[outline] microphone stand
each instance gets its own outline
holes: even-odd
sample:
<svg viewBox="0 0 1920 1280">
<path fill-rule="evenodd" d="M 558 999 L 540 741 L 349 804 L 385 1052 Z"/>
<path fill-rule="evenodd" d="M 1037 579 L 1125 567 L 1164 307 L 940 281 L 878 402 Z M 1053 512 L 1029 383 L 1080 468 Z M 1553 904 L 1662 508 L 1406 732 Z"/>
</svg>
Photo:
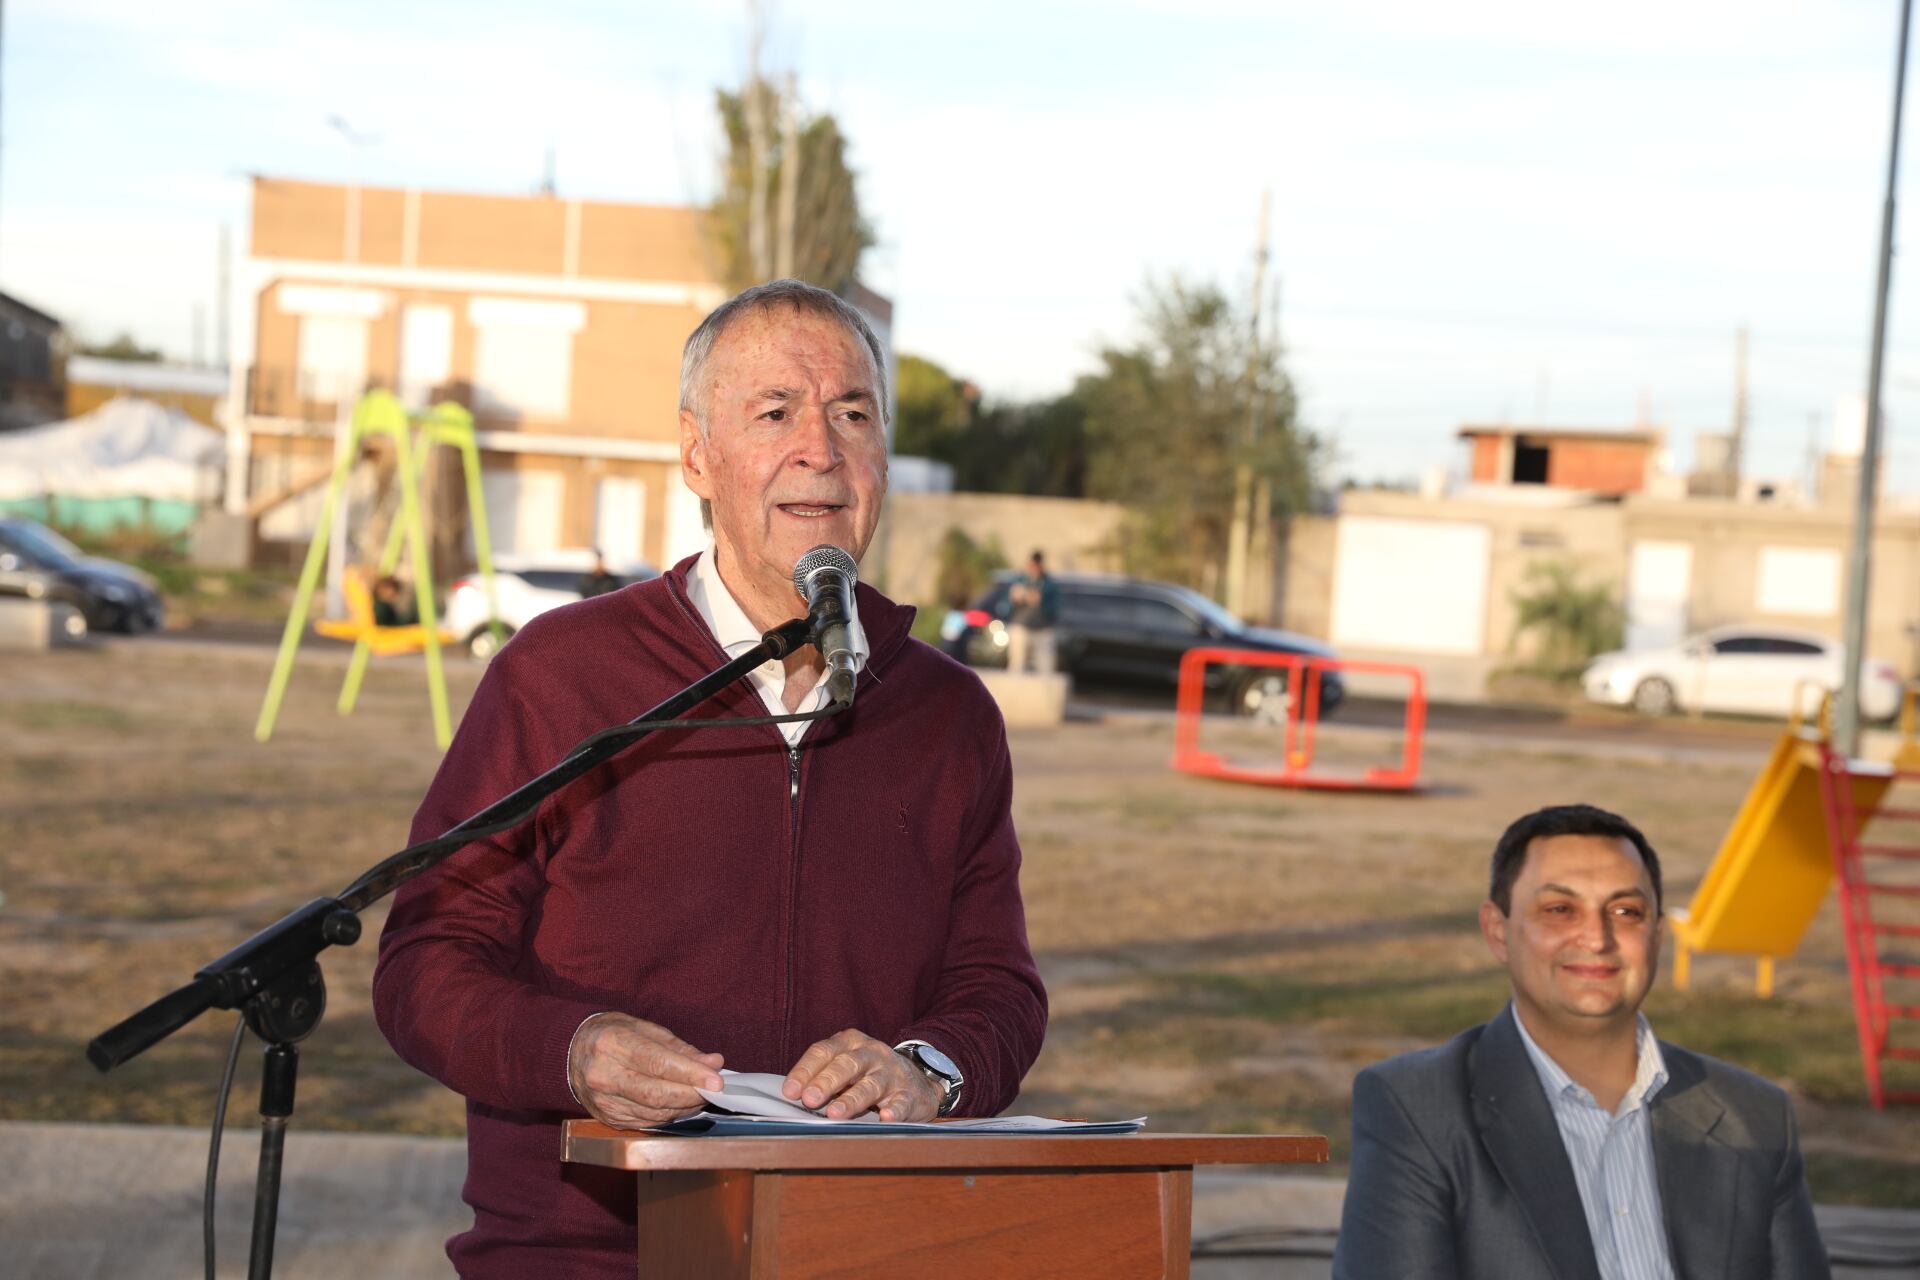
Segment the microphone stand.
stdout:
<svg viewBox="0 0 1920 1280">
<path fill-rule="evenodd" d="M 544 798 L 685 713 L 767 661 L 778 660 L 815 639 L 808 621 L 796 618 L 766 633 L 760 643 L 626 724 L 595 733 L 553 767 L 439 836 L 404 849 L 377 864 L 336 897 L 315 898 L 197 972 L 192 982 L 160 998 L 95 1038 L 87 1047 L 88 1060 L 103 1073 L 137 1055 L 212 1008 L 241 1010 L 247 1026 L 265 1042 L 260 1103 L 261 1135 L 248 1280 L 267 1280 L 271 1272 L 286 1127 L 293 1110 L 298 1064 L 297 1043 L 314 1032 L 325 1010 L 326 991 L 317 957 L 326 947 L 352 945 L 360 936 L 365 908 L 474 840 L 526 822 Z M 846 704 L 835 704 L 823 714 L 837 714 Z"/>
</svg>

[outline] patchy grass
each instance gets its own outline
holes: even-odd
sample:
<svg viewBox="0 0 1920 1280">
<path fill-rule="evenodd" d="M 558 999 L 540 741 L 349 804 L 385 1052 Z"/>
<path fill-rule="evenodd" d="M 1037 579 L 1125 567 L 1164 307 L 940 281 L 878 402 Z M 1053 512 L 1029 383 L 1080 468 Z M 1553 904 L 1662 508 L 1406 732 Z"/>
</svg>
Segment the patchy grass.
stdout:
<svg viewBox="0 0 1920 1280">
<path fill-rule="evenodd" d="M 25 732 L 38 732 L 71 728 L 125 731 L 135 727 L 135 718 L 122 708 L 111 704 L 70 700 L 0 702 L 0 724 Z"/>
<path fill-rule="evenodd" d="M 1370 1035 L 1404 1035 L 1438 1042 L 1497 1013 L 1506 1001 L 1506 984 L 1492 972 L 1389 974 L 1361 971 L 1339 980 L 1304 981 L 1282 974 L 1247 975 L 1213 972 L 1193 972 L 1157 976 L 1155 981 L 1166 990 L 1169 1009 L 1276 1027 L 1305 1027 Z"/>
<path fill-rule="evenodd" d="M 1815 1199 L 1823 1203 L 1908 1208 L 1920 1205 L 1920 1161 L 1862 1157 L 1817 1151 L 1806 1152 L 1807 1178 Z"/>
<path fill-rule="evenodd" d="M 1501 1008 L 1505 988 L 1473 925 L 1493 837 L 1521 809 L 1558 799 L 1587 799 L 1637 816 L 1659 845 L 1676 895 L 1700 878 L 1761 760 L 1688 764 L 1595 756 L 1569 741 L 1546 751 L 1490 736 L 1430 741 L 1424 797 L 1341 795 L 1241 786 L 1172 773 L 1167 719 L 1130 717 L 1012 734 L 1029 930 L 1053 999 L 1050 1036 L 1016 1109 L 1085 1116 L 1148 1114 L 1164 1130 L 1325 1133 L 1344 1161 L 1351 1076 L 1373 1060 L 1447 1039 Z M 10 983 L 0 1010 L 0 1118 L 204 1124 L 210 1116 L 232 1016 L 210 1015 L 106 1077 L 84 1063 L 86 1039 L 188 978 L 195 969 L 307 899 L 336 889 L 399 844 L 436 765 L 416 666 L 375 663 L 355 716 L 336 715 L 337 668 L 299 668 L 273 744 L 250 738 L 272 658 L 171 646 L 118 645 L 34 658 L 31 679 L 0 704 L 0 968 Z M 1700 956 L 1691 993 L 1659 985 L 1647 1009 L 1661 1035 L 1779 1080 L 1797 1099 L 1816 1197 L 1849 1203 L 1911 1204 L 1920 1199 L 1920 1110 L 1872 1112 L 1864 1098 L 1837 922 L 1828 904 L 1769 1002 L 1753 998 L 1746 963 Z M 368 991 L 381 912 L 375 908 L 362 943 L 324 958 L 332 1011 L 302 1052 L 301 1127 L 458 1134 L 463 1102 L 398 1061 L 371 1022 Z M 1233 749 L 1270 749 L 1273 739 L 1240 722 L 1208 722 Z M 250 1123 L 259 1049 L 247 1048 L 232 1113 Z M 1332 724 L 1327 745 L 1364 753 L 1392 738 Z M 454 663 L 448 675 L 457 714 L 480 672 Z"/>
</svg>

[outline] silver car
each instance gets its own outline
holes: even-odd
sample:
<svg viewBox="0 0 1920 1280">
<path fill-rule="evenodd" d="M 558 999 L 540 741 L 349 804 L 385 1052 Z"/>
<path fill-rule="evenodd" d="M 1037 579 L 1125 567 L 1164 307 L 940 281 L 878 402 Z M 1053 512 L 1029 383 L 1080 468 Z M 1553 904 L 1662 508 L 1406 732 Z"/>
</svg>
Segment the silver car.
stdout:
<svg viewBox="0 0 1920 1280">
<path fill-rule="evenodd" d="M 494 558 L 494 581 L 501 625 L 501 640 L 496 640 L 491 626 L 484 579 L 476 572 L 455 580 L 450 588 L 444 623 L 457 642 L 466 645 L 473 657 L 489 660 L 502 642 L 538 614 L 582 598 L 581 581 L 594 564 L 592 551 L 570 549 L 530 554 L 501 554 Z M 642 561 L 608 566 L 622 586 L 659 576 L 657 570 Z"/>
<path fill-rule="evenodd" d="M 1839 642 L 1811 633 L 1765 626 L 1737 625 L 1712 629 L 1667 648 L 1601 654 L 1589 664 L 1581 679 L 1588 699 L 1657 715 L 1683 710 L 1785 717 L 1796 708 L 1808 716 L 1817 712 L 1821 692 L 1836 692 L 1841 685 L 1845 651 Z M 1870 657 L 1863 662 L 1860 697 L 1862 715 L 1870 719 L 1889 719 L 1898 712 L 1904 683 L 1892 664 Z"/>
</svg>

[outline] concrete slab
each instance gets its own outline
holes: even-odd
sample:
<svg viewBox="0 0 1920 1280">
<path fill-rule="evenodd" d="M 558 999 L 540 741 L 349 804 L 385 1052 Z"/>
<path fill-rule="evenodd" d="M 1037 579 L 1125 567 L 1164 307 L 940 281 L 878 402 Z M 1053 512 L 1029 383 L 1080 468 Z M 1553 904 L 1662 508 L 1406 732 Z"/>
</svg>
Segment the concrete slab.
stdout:
<svg viewBox="0 0 1920 1280">
<path fill-rule="evenodd" d="M 160 1280 L 197 1280 L 203 1273 L 201 1194 L 208 1144 L 208 1131 L 181 1127 L 12 1123 L 0 1125 L 0 1240 L 5 1240 L 4 1274 L 53 1280 L 112 1280 L 133 1275 Z M 275 1274 L 311 1280 L 337 1276 L 342 1280 L 426 1280 L 453 1275 L 443 1249 L 445 1239 L 472 1223 L 458 1192 L 466 1169 L 462 1141 L 298 1131 L 287 1138 L 275 1255 Z M 219 1277 L 245 1277 L 258 1153 L 258 1132 L 243 1111 L 223 1143 L 217 1211 Z"/>
<path fill-rule="evenodd" d="M 1008 727 L 1048 727 L 1060 725 L 1065 717 L 1070 681 L 1065 675 L 1013 674 L 1004 671 L 980 670 L 978 674 L 1001 710 Z"/>
<path fill-rule="evenodd" d="M 76 643 L 85 638 L 85 624 L 73 606 L 62 602 L 9 596 L 0 598 L 0 651 L 43 652 L 60 645 Z"/>
</svg>

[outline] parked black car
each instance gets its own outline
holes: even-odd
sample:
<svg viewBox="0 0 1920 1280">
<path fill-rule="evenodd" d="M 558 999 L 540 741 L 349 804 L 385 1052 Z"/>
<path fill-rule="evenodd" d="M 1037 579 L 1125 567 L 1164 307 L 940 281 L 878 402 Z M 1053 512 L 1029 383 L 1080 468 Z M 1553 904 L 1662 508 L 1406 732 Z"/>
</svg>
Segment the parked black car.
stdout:
<svg viewBox="0 0 1920 1280">
<path fill-rule="evenodd" d="M 1249 626 L 1200 593 L 1174 584 L 1118 577 L 1055 575 L 1061 593 L 1061 616 L 1055 631 L 1059 668 L 1078 685 L 1175 690 L 1182 656 L 1195 647 L 1221 647 L 1332 658 L 1333 650 L 1318 641 L 1292 633 Z M 952 656 L 977 668 L 1005 667 L 1007 648 L 1005 622 L 1011 613 L 1009 591 L 1016 574 L 1003 574 L 969 609 L 950 611 L 942 625 L 943 648 Z M 1215 701 L 1241 714 L 1278 718 L 1288 706 L 1286 669 L 1208 664 L 1205 685 Z M 1344 685 L 1336 671 L 1321 676 L 1320 711 L 1329 714 L 1344 699 Z"/>
<path fill-rule="evenodd" d="M 17 517 L 0 517 L 0 595 L 19 596 L 69 603 L 77 609 L 90 630 L 137 632 L 160 627 L 164 621 L 164 604 L 152 580 L 138 570 L 118 562 L 87 556 L 56 532 L 33 520 Z"/>
</svg>

